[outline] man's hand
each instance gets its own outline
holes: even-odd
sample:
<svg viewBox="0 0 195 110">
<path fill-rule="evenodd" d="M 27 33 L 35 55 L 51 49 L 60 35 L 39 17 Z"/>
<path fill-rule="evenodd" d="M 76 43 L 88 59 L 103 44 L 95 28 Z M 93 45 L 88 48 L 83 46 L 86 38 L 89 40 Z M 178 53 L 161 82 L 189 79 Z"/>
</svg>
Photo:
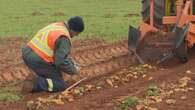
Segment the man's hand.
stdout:
<svg viewBox="0 0 195 110">
<path fill-rule="evenodd" d="M 80 71 L 80 67 L 77 65 L 75 65 L 75 66 L 77 73 Z"/>
<path fill-rule="evenodd" d="M 74 66 L 76 69 L 77 73 L 79 73 L 80 69 L 80 67 L 74 60 L 73 63 L 74 61 Z"/>
</svg>

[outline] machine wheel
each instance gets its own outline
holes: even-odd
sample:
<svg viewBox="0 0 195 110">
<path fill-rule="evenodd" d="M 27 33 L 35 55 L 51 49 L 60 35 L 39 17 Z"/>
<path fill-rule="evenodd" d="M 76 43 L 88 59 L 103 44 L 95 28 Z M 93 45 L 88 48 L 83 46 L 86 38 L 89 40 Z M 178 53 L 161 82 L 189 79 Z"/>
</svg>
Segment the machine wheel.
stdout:
<svg viewBox="0 0 195 110">
<path fill-rule="evenodd" d="M 195 0 L 193 0 L 193 15 L 195 15 Z"/>
<path fill-rule="evenodd" d="M 171 13 L 171 8 L 170 8 L 172 4 L 171 5 L 171 0 L 154 0 L 154 26 L 160 29 L 163 29 L 164 27 L 162 23 L 162 20 L 163 16 L 168 15 Z M 150 19 L 150 0 L 142 0 L 142 13 L 141 11 L 142 15 L 143 21 L 149 23 Z"/>
</svg>

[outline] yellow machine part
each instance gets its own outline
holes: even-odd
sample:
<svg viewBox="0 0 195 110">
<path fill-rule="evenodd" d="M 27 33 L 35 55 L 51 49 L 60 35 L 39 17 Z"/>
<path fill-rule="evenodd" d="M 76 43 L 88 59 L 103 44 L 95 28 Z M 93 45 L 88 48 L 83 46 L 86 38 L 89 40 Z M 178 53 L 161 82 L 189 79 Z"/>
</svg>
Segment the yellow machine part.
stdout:
<svg viewBox="0 0 195 110">
<path fill-rule="evenodd" d="M 167 16 L 171 15 L 171 11 L 175 8 L 175 0 L 165 0 L 165 8 L 166 6 L 165 11 L 165 15 Z"/>
</svg>

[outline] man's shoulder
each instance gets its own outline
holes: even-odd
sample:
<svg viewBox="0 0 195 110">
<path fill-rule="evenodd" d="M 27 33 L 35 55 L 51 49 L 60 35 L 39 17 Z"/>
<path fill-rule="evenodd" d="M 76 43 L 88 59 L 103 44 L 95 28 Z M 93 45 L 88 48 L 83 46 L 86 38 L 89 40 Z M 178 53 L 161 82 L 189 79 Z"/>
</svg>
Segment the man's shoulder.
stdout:
<svg viewBox="0 0 195 110">
<path fill-rule="evenodd" d="M 70 41 L 67 37 L 63 36 L 62 36 L 58 38 L 56 42 L 56 45 L 61 45 L 66 44 L 67 46 L 67 44 L 71 45 Z"/>
</svg>

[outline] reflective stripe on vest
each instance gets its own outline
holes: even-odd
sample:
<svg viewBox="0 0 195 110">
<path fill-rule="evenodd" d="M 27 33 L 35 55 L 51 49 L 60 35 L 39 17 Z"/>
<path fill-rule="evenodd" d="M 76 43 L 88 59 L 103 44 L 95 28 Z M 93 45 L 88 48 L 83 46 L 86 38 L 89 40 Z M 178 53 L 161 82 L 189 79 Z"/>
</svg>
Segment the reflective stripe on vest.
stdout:
<svg viewBox="0 0 195 110">
<path fill-rule="evenodd" d="M 53 50 L 51 49 L 49 49 L 51 48 L 47 46 L 49 45 L 43 45 L 43 44 L 39 39 L 35 38 L 31 40 L 31 42 L 34 46 L 40 50 L 45 54 L 50 57 L 54 56 L 53 55 Z"/>
<path fill-rule="evenodd" d="M 69 33 L 67 29 L 63 24 L 63 26 L 59 25 L 55 24 L 57 23 L 52 23 L 54 24 L 51 24 L 44 28 L 39 31 L 29 43 L 28 45 L 41 57 L 46 61 L 49 62 L 53 62 L 53 59 L 54 51 L 51 47 L 51 44 L 50 46 L 48 42 L 50 39 L 48 38 L 53 37 L 57 37 L 55 36 L 50 36 L 50 32 L 55 31 L 59 31 L 58 35 L 60 32 L 63 36 L 64 35 L 70 39 L 70 37 Z"/>
<path fill-rule="evenodd" d="M 53 83 L 52 79 L 47 78 L 46 81 L 47 79 L 48 87 L 48 91 L 51 92 L 53 91 Z"/>
</svg>

